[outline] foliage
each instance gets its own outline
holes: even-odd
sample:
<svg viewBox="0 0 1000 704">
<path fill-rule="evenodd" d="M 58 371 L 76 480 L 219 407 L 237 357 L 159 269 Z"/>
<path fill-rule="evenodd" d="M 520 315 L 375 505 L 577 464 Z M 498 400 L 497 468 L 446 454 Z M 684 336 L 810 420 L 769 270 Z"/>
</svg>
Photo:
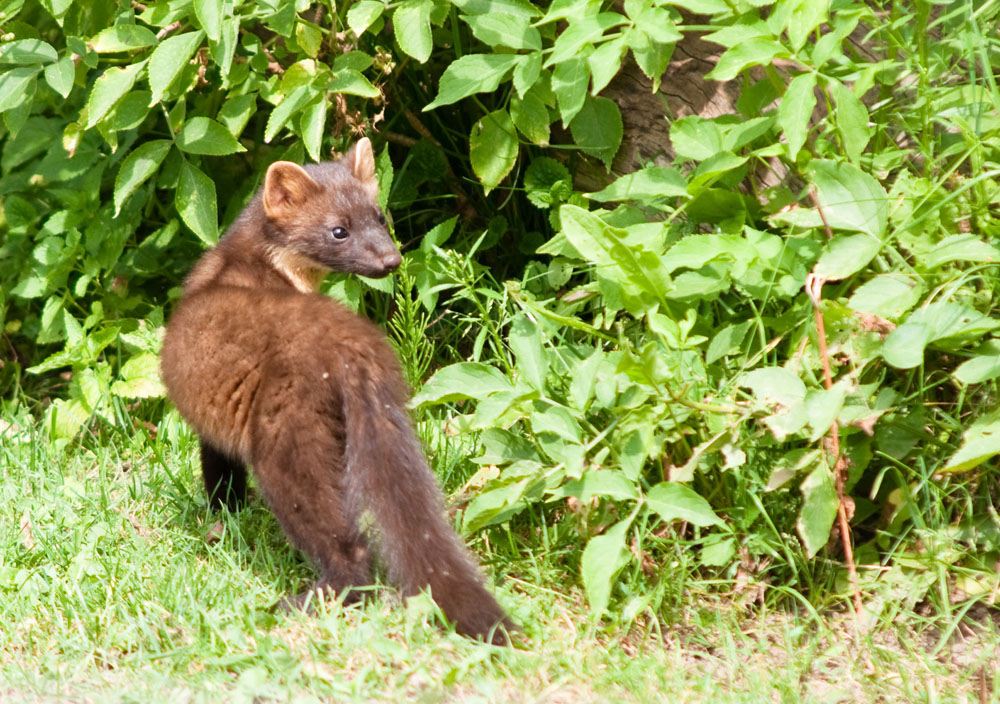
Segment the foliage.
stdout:
<svg viewBox="0 0 1000 704">
<path fill-rule="evenodd" d="M 67 442 L 85 426 L 122 426 L 163 413 L 156 369 L 157 335 L 185 270 L 245 204 L 271 161 L 324 158 L 369 124 L 397 145 L 380 153 L 379 174 L 408 260 L 391 327 L 415 384 L 434 358 L 436 369 L 413 403 L 479 448 L 462 478 L 473 494 L 461 514 L 466 532 L 491 531 L 535 548 L 534 531 L 553 529 L 572 556 L 560 568 L 579 574 L 594 614 L 631 619 L 648 607 L 661 614 L 680 599 L 683 569 L 799 590 L 818 601 L 843 589 L 839 547 L 828 539 L 840 502 L 829 428 L 838 427 L 858 562 L 904 572 L 947 609 L 952 598 L 983 595 L 997 586 L 987 566 L 1000 554 L 995 526 L 998 362 L 996 161 L 1000 141 L 993 9 L 913 3 L 653 1 L 413 0 L 348 4 L 161 0 L 150 4 L 5 1 L 0 6 L 6 36 L 0 45 L 3 221 L 1 322 L 17 356 L 0 370 L 0 388 L 41 403 L 49 432 Z M 587 158 L 610 168 L 624 136 L 621 109 L 605 92 L 624 61 L 634 61 L 656 90 L 682 36 L 704 31 L 721 53 L 707 81 L 740 81 L 739 115 L 667 117 L 672 154 L 585 194 L 573 189 L 573 170 Z M 387 287 L 341 279 L 331 283 L 332 294 L 384 315 Z M 823 338 L 816 325 L 808 281 L 820 282 Z M 822 346 L 826 345 L 834 383 L 824 384 Z M 861 575 L 866 591 L 883 573 L 871 569 Z M 952 576 L 945 588 L 934 580 L 942 567 Z"/>
</svg>

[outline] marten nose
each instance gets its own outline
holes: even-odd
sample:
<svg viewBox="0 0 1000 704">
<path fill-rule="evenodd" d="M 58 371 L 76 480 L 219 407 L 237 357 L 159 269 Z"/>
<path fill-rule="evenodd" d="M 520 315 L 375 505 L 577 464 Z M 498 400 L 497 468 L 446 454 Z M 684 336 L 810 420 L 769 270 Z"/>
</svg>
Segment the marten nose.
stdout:
<svg viewBox="0 0 1000 704">
<path fill-rule="evenodd" d="M 401 253 L 397 250 L 385 254 L 382 258 L 381 262 L 385 272 L 387 274 L 393 271 L 401 264 L 402 260 Z"/>
</svg>

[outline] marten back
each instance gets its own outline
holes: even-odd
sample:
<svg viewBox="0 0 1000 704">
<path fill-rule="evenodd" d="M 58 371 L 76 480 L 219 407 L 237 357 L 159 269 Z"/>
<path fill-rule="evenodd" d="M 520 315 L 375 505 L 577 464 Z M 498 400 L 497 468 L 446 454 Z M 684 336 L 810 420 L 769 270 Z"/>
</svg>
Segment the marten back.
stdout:
<svg viewBox="0 0 1000 704">
<path fill-rule="evenodd" d="M 358 526 L 358 515 L 370 509 L 376 524 L 379 551 L 391 579 L 408 595 L 429 587 L 435 600 L 463 634 L 505 642 L 494 627 L 511 623 L 483 585 L 474 563 L 442 516 L 442 498 L 404 410 L 408 392 L 392 348 L 376 326 L 315 291 L 328 270 L 384 277 L 402 261 L 376 202 L 377 188 L 370 142 L 363 138 L 341 161 L 301 167 L 284 161 L 271 165 L 262 188 L 215 248 L 204 255 L 186 280 L 185 293 L 169 323 L 162 350 L 162 374 L 170 397 L 201 437 L 204 480 L 213 505 L 237 505 L 245 492 L 245 465 L 252 464 L 261 492 L 293 543 L 313 558 L 322 573 L 317 586 L 347 593 L 371 582 L 368 541 Z"/>
</svg>

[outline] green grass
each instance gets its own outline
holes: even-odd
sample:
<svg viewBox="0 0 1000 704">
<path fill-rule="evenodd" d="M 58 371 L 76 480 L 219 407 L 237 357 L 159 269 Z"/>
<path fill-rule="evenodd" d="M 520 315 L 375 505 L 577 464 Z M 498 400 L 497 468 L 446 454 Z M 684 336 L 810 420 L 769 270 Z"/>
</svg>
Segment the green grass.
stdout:
<svg viewBox="0 0 1000 704">
<path fill-rule="evenodd" d="M 440 626 L 429 598 L 401 600 L 385 587 L 363 604 L 345 608 L 333 599 L 320 604 L 315 614 L 284 615 L 271 609 L 282 595 L 308 586 L 312 569 L 287 546 L 273 518 L 258 499 L 236 515 L 209 513 L 199 485 L 195 443 L 170 413 L 150 441 L 146 432 L 118 433 L 61 447 L 45 442 L 43 430 L 8 416 L 1 425 L 0 475 L 0 701 L 249 701 L 594 702 L 605 701 L 836 702 L 840 701 L 979 702 L 1000 688 L 997 671 L 1000 632 L 986 609 L 953 610 L 950 616 L 921 614 L 920 608 L 884 608 L 889 589 L 867 595 L 875 615 L 855 639 L 853 619 L 835 611 L 791 610 L 755 603 L 755 589 L 736 578 L 725 596 L 702 588 L 693 574 L 670 624 L 640 614 L 628 630 L 591 623 L 579 585 L 566 583 L 566 570 L 552 564 L 555 554 L 539 550 L 512 557 L 481 543 L 476 546 L 497 583 L 498 596 L 524 629 L 511 649 L 470 642 Z"/>
</svg>

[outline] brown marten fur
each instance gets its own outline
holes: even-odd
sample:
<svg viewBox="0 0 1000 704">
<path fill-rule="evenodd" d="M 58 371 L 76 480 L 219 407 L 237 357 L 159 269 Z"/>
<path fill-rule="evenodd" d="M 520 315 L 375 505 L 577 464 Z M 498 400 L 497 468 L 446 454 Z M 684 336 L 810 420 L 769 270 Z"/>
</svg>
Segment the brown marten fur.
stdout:
<svg viewBox="0 0 1000 704">
<path fill-rule="evenodd" d="M 267 171 L 264 186 L 215 247 L 206 253 L 187 277 L 183 296 L 167 328 L 162 351 L 162 375 L 170 397 L 200 437 L 204 482 L 213 506 L 237 507 L 246 492 L 246 464 L 252 465 L 261 493 L 294 545 L 313 558 L 321 573 L 316 587 L 341 593 L 372 583 L 367 537 L 357 522 L 362 512 L 372 512 L 380 557 L 390 579 L 407 595 L 429 587 L 432 597 L 461 633 L 503 644 L 510 623 L 501 607 L 484 587 L 474 562 L 442 515 L 442 498 L 404 408 L 409 394 L 394 352 L 378 327 L 316 291 L 325 273 L 332 270 L 374 277 L 387 275 L 401 263 L 401 256 L 385 226 L 385 216 L 376 203 L 377 184 L 371 143 L 361 138 L 340 161 L 303 166 L 277 161 Z"/>
</svg>

